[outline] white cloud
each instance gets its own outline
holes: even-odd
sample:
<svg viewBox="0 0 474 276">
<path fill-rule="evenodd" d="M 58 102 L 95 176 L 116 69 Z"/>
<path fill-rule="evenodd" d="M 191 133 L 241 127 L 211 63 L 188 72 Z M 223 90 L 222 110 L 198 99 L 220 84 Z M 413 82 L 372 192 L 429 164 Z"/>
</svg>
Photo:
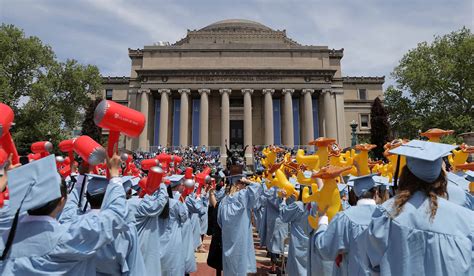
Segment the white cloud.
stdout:
<svg viewBox="0 0 474 276">
<path fill-rule="evenodd" d="M 342 63 L 343 75 L 389 75 L 402 55 L 422 41 L 431 41 L 434 35 L 441 35 L 460 28 L 464 25 L 473 28 L 473 2 L 468 0 L 399 1 L 395 0 L 379 1 L 375 0 L 351 1 L 246 0 L 238 1 L 188 1 L 184 0 L 166 1 L 139 0 L 135 1 L 115 0 L 97 0 L 75 1 L 49 0 L 38 1 L 30 0 L 0 0 L 0 18 L 2 22 L 15 24 L 24 29 L 28 35 L 37 35 L 46 43 L 51 45 L 61 59 L 74 58 L 84 63 L 92 63 L 98 65 L 104 75 L 130 75 L 130 61 L 127 54 L 127 48 L 138 48 L 160 40 L 174 42 L 185 36 L 187 29 L 198 29 L 217 21 L 230 18 L 243 18 L 257 21 L 276 29 L 286 29 L 289 37 L 302 44 L 326 45 L 332 48 L 345 48 L 345 53 Z"/>
</svg>

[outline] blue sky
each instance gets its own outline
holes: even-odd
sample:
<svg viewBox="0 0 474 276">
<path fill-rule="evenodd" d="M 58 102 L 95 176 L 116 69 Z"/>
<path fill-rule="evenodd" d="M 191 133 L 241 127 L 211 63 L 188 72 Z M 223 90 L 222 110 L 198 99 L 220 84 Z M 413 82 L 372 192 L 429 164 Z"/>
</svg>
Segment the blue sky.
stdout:
<svg viewBox="0 0 474 276">
<path fill-rule="evenodd" d="M 345 53 L 342 62 L 343 75 L 360 76 L 386 76 L 389 84 L 393 82 L 389 77 L 390 73 L 399 61 L 402 55 L 422 41 L 431 41 L 434 35 L 441 35 L 466 26 L 473 29 L 473 0 L 456 0 L 446 1 L 436 0 L 414 1 L 402 0 L 318 1 L 278 0 L 231 1 L 225 0 L 216 1 L 198 0 L 154 1 L 134 0 L 0 0 L 0 22 L 13 24 L 23 29 L 27 35 L 36 35 L 44 42 L 52 46 L 59 59 L 73 58 L 82 63 L 89 63 L 97 65 L 103 75 L 121 76 L 130 74 L 130 62 L 127 48 L 140 48 L 158 41 L 168 41 L 172 43 L 185 36 L 187 29 L 198 29 L 220 20 L 232 18 L 241 18 L 257 21 L 274 29 L 286 29 L 288 37 L 304 45 L 326 45 L 333 49 L 345 48 Z"/>
</svg>

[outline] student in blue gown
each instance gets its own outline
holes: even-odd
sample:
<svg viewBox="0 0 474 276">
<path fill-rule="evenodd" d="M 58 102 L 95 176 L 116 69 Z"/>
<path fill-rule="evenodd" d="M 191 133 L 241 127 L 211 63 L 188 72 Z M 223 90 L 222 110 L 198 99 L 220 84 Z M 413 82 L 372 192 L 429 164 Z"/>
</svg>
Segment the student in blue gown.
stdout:
<svg viewBox="0 0 474 276">
<path fill-rule="evenodd" d="M 288 275 L 307 275 L 308 249 L 308 244 L 309 246 L 308 238 L 312 228 L 309 226 L 308 219 L 309 212 L 301 200 L 302 198 L 302 193 L 300 192 L 298 200 L 295 200 L 294 195 L 290 197 L 282 202 L 281 213 L 282 221 L 290 224 L 290 237 L 286 271 Z M 285 192 L 282 193 L 286 196 Z"/>
<path fill-rule="evenodd" d="M 367 268 L 363 266 L 364 260 L 360 261 L 360 257 L 365 258 L 365 255 L 360 255 L 359 242 L 364 246 L 364 240 L 360 241 L 361 235 L 370 223 L 373 212 L 379 199 L 377 186 L 383 183 L 382 178 L 375 175 L 366 175 L 359 177 L 354 177 L 349 180 L 348 184 L 353 186 L 353 190 L 358 199 L 357 205 L 338 213 L 328 225 L 328 219 L 325 215 L 320 217 L 319 226 L 313 240 L 317 249 L 322 257 L 326 260 L 337 260 L 334 270 L 334 275 L 369 275 L 370 273 Z"/>
<path fill-rule="evenodd" d="M 334 266 L 335 260 L 324 260 L 321 255 L 319 251 L 316 247 L 314 241 L 314 237 L 317 231 L 311 229 L 308 242 L 309 243 L 307 257 L 308 255 L 307 270 L 307 276 L 319 276 L 332 275 Z M 318 208 L 317 203 L 313 202 L 307 204 L 307 208 L 309 209 L 309 215 L 316 217 L 318 214 Z M 318 178 L 316 180 L 319 186 L 323 185 L 322 180 Z"/>
<path fill-rule="evenodd" d="M 256 201 L 262 191 L 262 186 L 258 183 L 253 183 L 245 178 L 241 178 L 237 183 L 232 185 L 229 194 L 225 196 L 219 204 L 217 221 L 222 230 L 223 262 L 223 269 L 224 275 L 231 276 L 247 275 L 247 273 L 256 273 L 256 262 L 255 251 L 253 243 L 252 231 L 250 218 L 251 214 L 251 209 L 255 207 Z"/>
<path fill-rule="evenodd" d="M 182 226 L 188 218 L 187 208 L 178 200 L 173 198 L 172 188 L 180 185 L 180 180 L 175 181 L 171 181 L 167 188 L 169 199 L 167 204 L 159 217 L 160 240 L 161 254 L 161 264 L 162 276 L 185 275 L 185 263 L 184 256 L 182 251 L 183 249 Z"/>
<path fill-rule="evenodd" d="M 168 201 L 168 194 L 166 186 L 162 183 L 161 183 L 158 189 L 151 195 L 146 194 L 143 198 L 133 197 L 128 200 L 130 213 L 135 217 L 139 243 L 141 252 L 143 256 L 146 269 L 148 275 L 161 275 L 161 262 L 159 261 L 161 256 L 160 238 L 159 217 Z"/>
<path fill-rule="evenodd" d="M 98 250 L 95 258 L 97 275 L 142 275 L 146 273 L 143 257 L 139 247 L 138 238 L 138 234 L 135 225 L 135 219 L 129 212 L 126 221 L 129 229 L 119 234 L 115 240 Z M 82 216 L 89 216 L 100 215 L 100 211 L 103 201 L 108 181 L 105 176 L 95 175 L 88 175 L 86 198 L 89 208 Z M 78 203 L 79 193 L 82 183 L 75 185 L 72 192 L 69 194 L 68 199 L 59 220 L 62 223 L 66 223 L 77 218 L 84 210 L 79 210 Z M 131 187 L 131 182 L 128 177 L 121 177 L 126 194 Z"/>
<path fill-rule="evenodd" d="M 206 186 L 206 190 L 201 193 L 201 198 L 200 196 L 201 204 L 204 210 L 203 214 L 199 216 L 200 228 L 200 233 L 201 243 L 199 247 L 198 248 L 198 252 L 204 252 L 203 244 L 204 236 L 207 232 L 208 228 L 208 216 L 209 200 L 209 196 L 208 189 Z"/>
<path fill-rule="evenodd" d="M 474 212 L 474 197 L 468 193 L 469 181 L 462 177 L 455 174 L 451 172 L 447 172 L 447 186 L 448 200 L 461 206 L 469 209 Z"/>
<path fill-rule="evenodd" d="M 277 263 L 280 259 L 280 258 L 284 253 L 284 241 L 288 236 L 288 224 L 283 222 L 280 213 L 280 207 L 282 202 L 282 198 L 278 197 L 278 190 L 275 186 L 271 190 L 270 195 L 267 199 L 267 231 L 267 243 L 266 241 L 267 250 L 270 254 L 272 266 L 271 270 L 274 272 L 276 271 Z"/>
<path fill-rule="evenodd" d="M 8 181 L 10 189 L 10 208 L 16 215 L 23 210 L 28 210 L 28 215 L 18 223 L 15 218 L 11 231 L 5 233 L 0 245 L 0 249 L 3 253 L 0 262 L 0 275 L 50 275 L 54 274 L 69 275 L 95 275 L 96 271 L 95 256 L 97 251 L 105 245 L 112 242 L 119 234 L 127 229 L 126 219 L 127 211 L 125 193 L 118 172 L 120 165 L 120 157 L 115 154 L 108 162 L 111 179 L 108 184 L 100 215 L 82 216 L 62 225 L 55 219 L 58 213 L 63 209 L 67 199 L 67 189 L 56 170 L 55 159 L 53 155 L 41 159 L 11 171 L 8 176 Z"/>
<path fill-rule="evenodd" d="M 201 240 L 201 235 L 200 216 L 203 216 L 205 213 L 205 207 L 203 206 L 201 198 L 198 198 L 197 194 L 194 192 L 187 196 L 185 200 L 185 204 L 188 209 L 188 212 L 190 216 L 190 220 L 192 232 L 192 246 L 193 252 L 198 249 L 201 245 L 202 241 Z"/>
<path fill-rule="evenodd" d="M 376 208 L 372 217 L 372 221 L 367 230 L 367 252 L 369 268 L 380 275 L 474 275 L 473 255 L 474 241 L 474 213 L 466 208 L 460 206 L 446 200 L 446 175 L 442 169 L 442 157 L 456 147 L 444 144 L 413 140 L 408 143 L 391 150 L 391 153 L 406 156 L 406 166 L 403 168 L 396 196 Z"/>
</svg>

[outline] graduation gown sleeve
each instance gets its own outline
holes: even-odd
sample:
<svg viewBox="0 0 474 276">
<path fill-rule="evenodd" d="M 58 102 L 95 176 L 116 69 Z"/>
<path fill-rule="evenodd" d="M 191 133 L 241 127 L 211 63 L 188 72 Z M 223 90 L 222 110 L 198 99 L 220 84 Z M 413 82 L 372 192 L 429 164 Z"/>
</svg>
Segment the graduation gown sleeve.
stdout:
<svg viewBox="0 0 474 276">
<path fill-rule="evenodd" d="M 100 247 L 111 242 L 122 232 L 128 229 L 126 223 L 127 209 L 125 195 L 120 178 L 112 178 L 109 183 L 106 191 L 100 213 L 89 215 L 91 216 L 80 216 L 68 223 L 67 227 L 63 227 L 65 231 L 61 236 L 56 247 L 50 255 L 56 257 L 60 257 L 71 260 L 81 260 L 92 257 Z"/>
</svg>

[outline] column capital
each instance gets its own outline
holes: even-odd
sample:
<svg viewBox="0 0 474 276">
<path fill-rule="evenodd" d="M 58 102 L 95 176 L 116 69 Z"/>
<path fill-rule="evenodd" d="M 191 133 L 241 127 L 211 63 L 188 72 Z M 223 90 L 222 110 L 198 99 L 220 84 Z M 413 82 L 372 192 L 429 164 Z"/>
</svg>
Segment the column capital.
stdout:
<svg viewBox="0 0 474 276">
<path fill-rule="evenodd" d="M 245 93 L 250 93 L 248 94 L 252 95 L 254 90 L 252 89 L 241 89 L 242 95 L 245 95 Z"/>
<path fill-rule="evenodd" d="M 190 95 L 191 91 L 190 89 L 178 89 L 178 93 L 181 94 L 185 93 L 186 94 Z"/>
<path fill-rule="evenodd" d="M 166 94 L 170 95 L 171 94 L 171 90 L 169 89 L 158 89 L 158 93 L 161 94 Z"/>
<path fill-rule="evenodd" d="M 146 88 L 141 88 L 139 89 L 138 90 L 139 95 L 140 94 L 145 93 L 146 94 L 150 94 L 150 89 Z"/>
<path fill-rule="evenodd" d="M 332 90 L 330 89 L 322 89 L 321 92 L 322 95 L 326 93 L 331 94 L 332 94 Z"/>
<path fill-rule="evenodd" d="M 293 89 L 282 89 L 282 93 L 284 94 L 288 94 L 287 93 L 291 95 L 292 94 L 293 94 L 295 90 Z"/>
<path fill-rule="evenodd" d="M 275 91 L 275 89 L 263 89 L 262 92 L 263 96 L 264 95 L 267 93 L 270 93 L 268 94 L 273 95 Z"/>
<path fill-rule="evenodd" d="M 202 95 L 204 93 L 208 95 L 209 95 L 211 90 L 209 89 L 198 89 L 199 96 L 200 95 Z"/>
<path fill-rule="evenodd" d="M 314 93 L 316 91 L 313 89 L 302 89 L 302 94 L 305 95 L 303 94 L 309 93 L 310 95 Z"/>
<path fill-rule="evenodd" d="M 229 96 L 231 94 L 232 90 L 230 89 L 219 89 L 219 91 L 220 95 L 224 95 L 222 94 L 227 93 Z"/>
</svg>

